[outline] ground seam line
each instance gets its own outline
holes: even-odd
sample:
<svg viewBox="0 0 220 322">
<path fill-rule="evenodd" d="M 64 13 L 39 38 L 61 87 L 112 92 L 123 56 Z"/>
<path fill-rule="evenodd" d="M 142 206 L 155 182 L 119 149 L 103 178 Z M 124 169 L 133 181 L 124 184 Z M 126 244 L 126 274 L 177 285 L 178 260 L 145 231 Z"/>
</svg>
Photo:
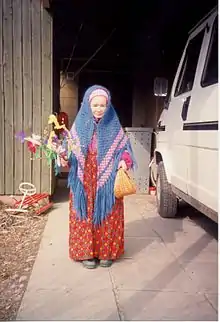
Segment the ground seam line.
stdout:
<svg viewBox="0 0 220 322">
<path fill-rule="evenodd" d="M 119 318 L 119 320 L 123 321 L 124 319 L 125 321 L 124 317 L 124 313 L 120 305 L 119 300 L 118 290 L 114 280 L 114 278 L 112 274 L 111 269 L 109 269 L 109 273 L 110 279 L 112 285 L 112 289 L 114 296 L 116 305 Z"/>
<path fill-rule="evenodd" d="M 218 311 L 211 302 L 205 293 L 204 294 L 203 293 L 204 297 L 206 300 L 211 306 L 218 315 Z"/>
</svg>

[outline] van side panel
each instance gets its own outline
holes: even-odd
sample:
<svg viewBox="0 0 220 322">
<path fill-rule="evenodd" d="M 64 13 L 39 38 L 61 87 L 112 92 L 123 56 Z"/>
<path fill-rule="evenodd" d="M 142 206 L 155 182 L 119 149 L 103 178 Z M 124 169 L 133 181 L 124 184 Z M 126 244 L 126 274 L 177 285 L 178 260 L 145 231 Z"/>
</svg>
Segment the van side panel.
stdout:
<svg viewBox="0 0 220 322">
<path fill-rule="evenodd" d="M 210 17 L 206 23 L 209 27 L 205 34 L 201 55 L 199 61 L 191 98 L 191 104 L 189 107 L 187 119 L 184 126 L 185 136 L 185 144 L 190 151 L 190 155 L 188 175 L 188 191 L 189 195 L 217 212 L 218 210 L 218 83 L 208 86 L 201 86 L 202 78 L 212 38 L 212 27 L 217 15 L 215 14 Z"/>
<path fill-rule="evenodd" d="M 212 12 L 190 35 L 183 53 L 174 81 L 171 93 L 170 103 L 166 113 L 162 113 L 159 121 L 162 126 L 162 130 L 158 133 L 157 150 L 162 156 L 165 168 L 168 174 L 169 181 L 177 190 L 181 191 L 214 211 L 218 212 L 218 84 L 212 84 L 204 87 L 201 82 L 204 74 L 204 69 L 206 65 L 212 34 L 213 24 L 217 15 L 217 10 Z M 198 59 L 193 86 L 178 95 L 176 91 L 181 74 L 181 70 L 190 43 L 200 32 L 204 32 L 200 51 L 198 57 Z M 189 101 L 186 117 L 183 117 L 184 102 Z"/>
</svg>

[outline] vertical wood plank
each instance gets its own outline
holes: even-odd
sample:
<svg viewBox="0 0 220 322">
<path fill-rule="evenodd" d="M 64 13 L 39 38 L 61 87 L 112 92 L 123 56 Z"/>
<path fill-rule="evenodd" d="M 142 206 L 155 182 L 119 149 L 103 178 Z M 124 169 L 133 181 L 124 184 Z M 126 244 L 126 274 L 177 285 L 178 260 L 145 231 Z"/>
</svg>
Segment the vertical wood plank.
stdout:
<svg viewBox="0 0 220 322">
<path fill-rule="evenodd" d="M 32 26 L 32 59 L 33 91 L 33 132 L 36 134 L 41 134 L 42 130 L 41 125 L 41 113 L 42 115 L 41 106 L 41 31 L 40 27 L 41 23 L 41 6 L 40 1 L 32 1 L 32 20 L 31 18 Z M 33 161 L 33 178 L 32 180 L 37 189 L 37 192 L 40 192 L 41 188 L 41 161 L 42 160 L 38 159 Z"/>
<path fill-rule="evenodd" d="M 4 117 L 5 119 L 4 110 L 4 98 L 3 69 L 3 3 L 4 2 L 0 1 L 0 27 L 1 25 L 0 32 L 0 194 L 4 194 L 5 190 L 5 181 L 4 160 L 4 155 L 5 157 L 4 148 Z"/>
<path fill-rule="evenodd" d="M 14 176 L 14 141 L 13 118 L 13 44 L 12 21 L 12 7 L 11 0 L 3 0 L 3 32 L 4 54 L 4 82 L 5 104 L 5 166 L 5 194 L 13 194 L 14 190 L 14 184 L 13 186 Z"/>
<path fill-rule="evenodd" d="M 13 46 L 14 68 L 14 129 L 16 134 L 23 129 L 23 97 L 22 92 L 23 94 L 22 86 L 23 82 L 22 73 L 22 34 L 21 11 L 21 0 L 13 0 Z M 17 193 L 19 185 L 23 180 L 23 157 L 24 145 L 15 139 L 14 160 L 15 164 L 14 179 L 14 192 Z"/>
<path fill-rule="evenodd" d="M 53 70 L 54 64 L 53 45 L 53 18 L 50 14 L 49 17 L 49 21 L 48 19 L 50 34 L 50 79 L 51 77 L 50 83 L 51 93 L 50 91 L 51 112 L 52 114 L 55 110 L 54 101 L 54 68 Z M 52 195 L 55 191 L 56 186 L 57 182 L 57 177 L 55 176 L 54 165 L 53 167 L 50 174 L 51 180 L 49 193 Z"/>
<path fill-rule="evenodd" d="M 22 0 L 22 17 L 23 51 L 23 97 L 24 119 L 23 118 L 24 126 L 24 130 L 29 132 L 31 134 L 33 129 L 32 126 L 32 64 L 31 60 L 32 56 L 31 43 L 31 7 L 30 0 Z M 32 182 L 32 167 L 31 154 L 25 145 L 24 152 L 24 181 L 28 182 Z"/>
<path fill-rule="evenodd" d="M 51 66 L 52 62 L 52 18 L 45 9 L 41 5 L 41 28 L 42 50 L 42 129 L 44 129 L 47 124 L 48 120 L 48 116 L 52 113 L 52 70 Z M 41 184 L 41 191 L 51 193 L 51 169 L 49 169 L 46 160 L 42 159 L 42 169 L 41 173 L 42 177 Z"/>
</svg>

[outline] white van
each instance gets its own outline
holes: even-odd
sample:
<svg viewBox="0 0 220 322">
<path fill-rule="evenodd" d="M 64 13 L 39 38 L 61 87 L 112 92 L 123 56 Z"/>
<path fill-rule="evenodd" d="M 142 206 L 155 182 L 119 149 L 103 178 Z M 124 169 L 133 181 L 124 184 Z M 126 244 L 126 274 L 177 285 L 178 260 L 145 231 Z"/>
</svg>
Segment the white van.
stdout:
<svg viewBox="0 0 220 322">
<path fill-rule="evenodd" d="M 198 210 L 217 222 L 218 220 L 218 14 L 216 7 L 189 33 L 189 37 L 187 42 L 175 77 L 167 107 L 163 110 L 158 122 L 156 150 L 154 152 L 154 159 L 157 165 L 157 178 L 156 183 L 158 212 L 163 217 L 174 217 L 177 212 L 178 199 L 181 199 L 188 203 Z"/>
</svg>

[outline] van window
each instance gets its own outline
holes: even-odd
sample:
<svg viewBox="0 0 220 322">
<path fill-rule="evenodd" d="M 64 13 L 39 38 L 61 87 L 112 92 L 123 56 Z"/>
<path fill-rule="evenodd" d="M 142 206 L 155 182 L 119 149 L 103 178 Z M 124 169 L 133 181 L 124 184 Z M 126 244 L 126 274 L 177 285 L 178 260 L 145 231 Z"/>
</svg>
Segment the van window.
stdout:
<svg viewBox="0 0 220 322">
<path fill-rule="evenodd" d="M 202 77 L 201 84 L 204 87 L 209 86 L 218 82 L 218 17 L 216 17 L 215 21 L 214 21 L 212 33 L 210 41 L 210 43 L 203 73 Z"/>
<path fill-rule="evenodd" d="M 202 43 L 204 35 L 204 30 L 200 31 L 192 40 L 191 39 L 186 50 L 185 55 L 177 83 L 174 96 L 177 96 L 182 94 L 191 90 L 193 86 L 196 70 L 199 57 Z"/>
</svg>

